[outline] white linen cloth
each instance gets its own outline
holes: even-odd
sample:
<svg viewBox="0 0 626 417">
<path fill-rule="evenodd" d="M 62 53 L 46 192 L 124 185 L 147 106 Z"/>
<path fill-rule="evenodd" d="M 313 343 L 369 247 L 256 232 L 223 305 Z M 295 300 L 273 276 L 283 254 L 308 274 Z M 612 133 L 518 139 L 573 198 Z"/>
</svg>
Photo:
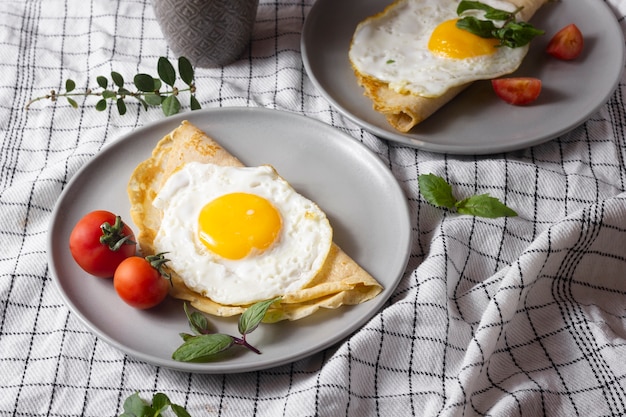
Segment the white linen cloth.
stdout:
<svg viewBox="0 0 626 417">
<path fill-rule="evenodd" d="M 314 1 L 261 1 L 250 49 L 238 62 L 220 69 L 196 69 L 198 98 L 203 107 L 254 106 L 291 111 L 323 121 L 357 138 L 385 161 L 406 192 L 411 209 L 414 243 L 405 275 L 385 307 L 360 330 L 332 348 L 292 364 L 251 373 L 224 375 L 189 374 L 156 367 L 129 357 L 92 334 L 64 305 L 48 270 L 46 239 L 52 210 L 67 181 L 105 145 L 133 129 L 164 117 L 159 109 L 144 111 L 132 104 L 124 117 L 114 110 L 94 111 L 92 98 L 75 110 L 64 101 L 36 103 L 28 112 L 23 109 L 29 99 L 63 87 L 66 78 L 73 78 L 79 87 L 95 86 L 95 77 L 116 71 L 122 74 L 155 73 L 158 56 L 171 56 L 148 0 L 4 0 L 0 2 L 1 129 L 0 224 L 0 416 L 117 416 L 125 398 L 137 390 L 144 400 L 161 391 L 196 416 L 618 416 L 626 414 L 626 136 L 625 78 L 607 103 L 583 125 L 543 145 L 504 154 L 475 157 L 429 153 L 376 138 L 339 114 L 312 85 L 302 64 L 299 47 L 302 24 Z M 444 176 L 461 196 L 488 192 L 519 212 L 516 218 L 486 219 L 462 216 L 433 207 L 418 194 L 417 177 L 425 172 Z M 625 29 L 626 2 L 606 0 L 621 27 Z"/>
</svg>

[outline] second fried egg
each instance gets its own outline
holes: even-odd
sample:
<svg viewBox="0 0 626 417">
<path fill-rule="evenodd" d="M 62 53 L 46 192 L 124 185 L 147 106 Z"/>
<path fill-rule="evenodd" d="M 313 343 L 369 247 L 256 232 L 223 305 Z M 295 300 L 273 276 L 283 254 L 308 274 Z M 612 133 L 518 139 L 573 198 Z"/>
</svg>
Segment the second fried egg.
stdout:
<svg viewBox="0 0 626 417">
<path fill-rule="evenodd" d="M 300 289 L 310 281 L 322 267 L 332 244 L 332 229 L 325 214 L 316 204 L 296 192 L 271 166 L 247 167 L 226 167 L 192 162 L 185 165 L 168 179 L 152 203 L 164 213 L 154 243 L 157 252 L 166 252 L 172 269 L 181 277 L 189 288 L 221 304 L 244 305 L 282 295 Z"/>
<path fill-rule="evenodd" d="M 381 12 L 366 19 L 358 25 L 353 36 L 349 52 L 349 58 L 355 70 L 387 83 L 391 89 L 399 93 L 410 93 L 425 97 L 438 97 L 444 94 L 448 89 L 481 79 L 490 79 L 513 72 L 518 68 L 528 51 L 528 45 L 516 48 L 498 47 L 496 40 L 483 38 L 456 27 L 458 0 L 397 0 Z M 514 5 L 502 0 L 484 0 L 483 2 L 495 8 L 511 12 L 517 10 Z M 477 12 L 476 17 L 484 19 L 484 12 Z M 494 22 L 496 26 L 502 23 Z"/>
</svg>

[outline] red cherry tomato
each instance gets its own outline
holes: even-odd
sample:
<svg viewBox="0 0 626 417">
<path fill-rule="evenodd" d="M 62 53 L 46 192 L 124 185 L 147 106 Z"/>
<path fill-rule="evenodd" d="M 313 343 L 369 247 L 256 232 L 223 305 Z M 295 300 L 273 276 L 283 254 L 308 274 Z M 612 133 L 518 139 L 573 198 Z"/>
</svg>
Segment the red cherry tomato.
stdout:
<svg viewBox="0 0 626 417">
<path fill-rule="evenodd" d="M 509 78 L 492 79 L 492 85 L 495 92 L 501 99 L 510 104 L 517 105 L 526 105 L 536 100 L 540 94 L 542 85 L 541 80 L 530 77 L 513 77 Z"/>
<path fill-rule="evenodd" d="M 547 45 L 546 52 L 559 59 L 566 60 L 572 60 L 579 56 L 583 49 L 584 41 L 582 33 L 576 25 L 572 23 L 566 26 L 556 33 Z"/>
<path fill-rule="evenodd" d="M 140 309 L 146 309 L 154 307 L 163 301 L 169 292 L 170 284 L 169 277 L 162 272 L 161 267 L 167 260 L 161 254 L 144 257 L 134 256 L 126 259 L 119 265 L 115 272 L 113 280 L 114 287 L 121 299 L 131 306 Z"/>
<path fill-rule="evenodd" d="M 135 254 L 136 246 L 134 234 L 130 227 L 124 224 L 119 216 L 104 210 L 97 210 L 87 214 L 79 220 L 70 234 L 69 243 L 70 251 L 74 259 L 82 269 L 91 274 L 103 278 L 112 277 L 118 265 L 125 259 Z"/>
</svg>

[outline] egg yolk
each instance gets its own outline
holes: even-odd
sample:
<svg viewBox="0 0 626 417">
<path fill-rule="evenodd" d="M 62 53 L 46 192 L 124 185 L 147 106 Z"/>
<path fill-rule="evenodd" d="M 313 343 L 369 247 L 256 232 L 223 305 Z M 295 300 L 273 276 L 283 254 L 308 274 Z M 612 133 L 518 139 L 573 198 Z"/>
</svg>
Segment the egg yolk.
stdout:
<svg viewBox="0 0 626 417">
<path fill-rule="evenodd" d="M 282 222 L 280 214 L 274 206 L 266 199 L 253 194 L 240 192 L 223 195 L 206 204 L 202 209 L 198 218 L 199 240 L 210 250 L 226 259 L 241 259 L 253 252 L 267 250 L 277 238 L 281 229 Z"/>
<path fill-rule="evenodd" d="M 429 50 L 435 54 L 446 57 L 456 59 L 462 59 L 491 54 L 496 51 L 496 47 L 499 43 L 497 39 L 487 39 L 473 34 L 456 26 L 457 19 L 451 19 L 440 24 L 433 30 L 428 46 Z"/>
</svg>

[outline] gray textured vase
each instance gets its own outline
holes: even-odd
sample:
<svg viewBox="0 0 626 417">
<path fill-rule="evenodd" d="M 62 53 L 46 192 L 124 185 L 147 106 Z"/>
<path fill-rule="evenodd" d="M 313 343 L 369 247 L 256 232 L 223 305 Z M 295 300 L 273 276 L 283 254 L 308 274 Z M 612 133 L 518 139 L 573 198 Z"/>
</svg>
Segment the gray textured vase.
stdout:
<svg viewBox="0 0 626 417">
<path fill-rule="evenodd" d="M 178 56 L 185 56 L 196 66 L 209 68 L 227 65 L 238 59 L 249 44 L 256 16 L 259 0 L 153 0 L 154 11 L 165 38 L 173 52 Z"/>
</svg>

